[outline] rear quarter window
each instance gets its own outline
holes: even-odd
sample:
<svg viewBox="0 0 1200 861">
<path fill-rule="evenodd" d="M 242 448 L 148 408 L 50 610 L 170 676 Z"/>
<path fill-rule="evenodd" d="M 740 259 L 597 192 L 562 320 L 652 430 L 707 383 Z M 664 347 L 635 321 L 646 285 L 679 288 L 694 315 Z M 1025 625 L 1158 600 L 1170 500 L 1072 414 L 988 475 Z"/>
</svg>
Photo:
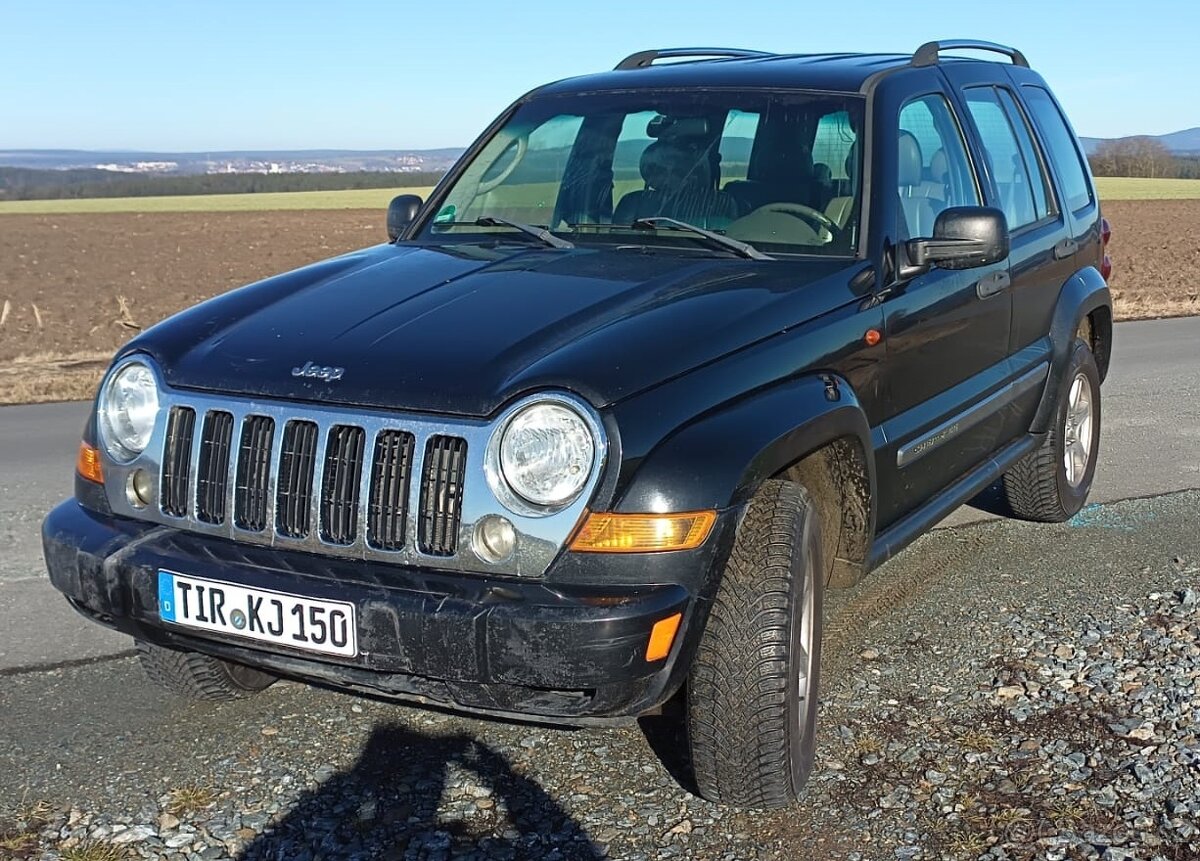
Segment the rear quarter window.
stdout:
<svg viewBox="0 0 1200 861">
<path fill-rule="evenodd" d="M 1047 91 L 1039 87 L 1027 86 L 1022 89 L 1028 106 L 1041 135 L 1045 148 L 1054 164 L 1060 179 L 1062 196 L 1067 210 L 1076 211 L 1089 205 L 1093 200 L 1091 187 L 1075 137 L 1058 107 Z"/>
</svg>

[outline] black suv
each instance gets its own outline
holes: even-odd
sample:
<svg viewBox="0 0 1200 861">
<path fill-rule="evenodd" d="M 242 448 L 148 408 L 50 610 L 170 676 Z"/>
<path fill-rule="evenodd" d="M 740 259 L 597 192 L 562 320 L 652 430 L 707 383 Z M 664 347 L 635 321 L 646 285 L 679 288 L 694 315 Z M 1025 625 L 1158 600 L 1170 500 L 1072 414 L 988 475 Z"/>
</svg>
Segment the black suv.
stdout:
<svg viewBox="0 0 1200 861">
<path fill-rule="evenodd" d="M 720 48 L 635 53 L 611 72 L 550 84 L 522 97 L 483 133 L 426 201 L 401 195 L 388 210 L 389 242 L 235 290 L 158 324 L 121 349 L 104 379 L 80 450 L 76 496 L 48 515 L 43 536 L 51 580 L 84 615 L 135 637 L 147 673 L 173 691 L 204 698 L 244 697 L 285 676 L 489 715 L 577 724 L 630 719 L 682 701 L 696 784 L 708 799 L 740 805 L 777 806 L 795 799 L 813 764 L 824 588 L 850 586 L 973 496 L 999 481 L 1016 516 L 1059 522 L 1081 509 L 1094 475 L 1112 328 L 1105 222 L 1079 145 L 1051 92 L 1018 51 L 987 42 L 929 42 L 912 55 L 775 55 Z M 1007 56 L 1008 63 L 944 56 L 963 49 Z"/>
</svg>

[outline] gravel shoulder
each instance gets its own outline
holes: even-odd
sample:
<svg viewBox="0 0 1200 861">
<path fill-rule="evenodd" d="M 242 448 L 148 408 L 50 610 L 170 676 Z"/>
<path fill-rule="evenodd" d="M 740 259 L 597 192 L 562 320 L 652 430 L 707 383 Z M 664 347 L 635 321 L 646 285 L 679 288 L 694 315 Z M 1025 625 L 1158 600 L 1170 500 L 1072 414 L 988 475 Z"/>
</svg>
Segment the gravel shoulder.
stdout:
<svg viewBox="0 0 1200 861">
<path fill-rule="evenodd" d="M 999 521 L 934 532 L 850 591 L 830 594 L 819 770 L 799 808 L 783 813 L 726 810 L 692 797 L 677 779 L 686 745 L 665 719 L 609 730 L 559 730 L 473 720 L 283 683 L 255 699 L 219 706 L 192 706 L 158 693 L 129 659 L 3 678 L 0 692 L 0 857 L 217 859 L 651 858 L 758 859 L 831 858 L 1088 858 L 1189 859 L 1199 857 L 1200 680 L 1200 537 L 1193 528 L 1200 492 L 1089 507 L 1068 525 L 1049 527 Z"/>
</svg>

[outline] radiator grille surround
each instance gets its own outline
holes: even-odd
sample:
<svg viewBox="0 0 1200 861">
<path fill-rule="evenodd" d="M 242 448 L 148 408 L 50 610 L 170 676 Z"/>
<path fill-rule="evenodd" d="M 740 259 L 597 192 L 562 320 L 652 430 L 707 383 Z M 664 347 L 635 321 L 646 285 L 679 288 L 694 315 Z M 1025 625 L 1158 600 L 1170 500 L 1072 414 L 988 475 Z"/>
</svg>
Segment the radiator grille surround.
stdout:
<svg viewBox="0 0 1200 861">
<path fill-rule="evenodd" d="M 515 400 L 489 418 L 456 417 L 322 403 L 290 402 L 166 386 L 154 363 L 141 355 L 117 362 L 107 373 L 111 378 L 131 360 L 150 365 L 159 383 L 159 413 L 148 447 L 130 462 L 118 462 L 102 451 L 106 498 L 114 514 L 212 537 L 266 547 L 433 570 L 524 577 L 541 577 L 561 552 L 596 491 L 608 448 L 607 435 L 596 411 L 571 393 L 540 393 Z M 561 509 L 534 512 L 520 508 L 498 491 L 491 451 L 514 413 L 541 399 L 566 403 L 587 418 L 597 442 L 597 459 L 580 497 Z M 499 561 L 475 553 L 473 535 L 478 523 L 489 515 L 502 515 L 513 524 L 517 538 L 514 553 Z M 126 491 L 138 469 L 156 478 L 157 500 L 137 508 Z M 364 576 L 386 577 L 386 567 L 364 570 Z"/>
</svg>

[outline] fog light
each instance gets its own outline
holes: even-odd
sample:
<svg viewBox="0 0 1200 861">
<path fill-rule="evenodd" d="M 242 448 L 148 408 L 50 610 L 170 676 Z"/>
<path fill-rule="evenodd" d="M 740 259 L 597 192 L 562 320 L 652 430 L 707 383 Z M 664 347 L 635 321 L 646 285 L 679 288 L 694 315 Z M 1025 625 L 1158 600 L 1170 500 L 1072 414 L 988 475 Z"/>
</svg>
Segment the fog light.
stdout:
<svg viewBox="0 0 1200 861">
<path fill-rule="evenodd" d="M 147 506 L 152 498 L 153 489 L 150 474 L 142 469 L 136 469 L 129 476 L 127 484 L 127 499 L 132 506 L 139 509 Z"/>
<path fill-rule="evenodd" d="M 504 561 L 512 555 L 516 542 L 516 534 L 512 523 L 502 516 L 488 514 L 476 523 L 473 536 L 473 548 L 476 554 L 485 561 L 495 563 Z"/>
</svg>

